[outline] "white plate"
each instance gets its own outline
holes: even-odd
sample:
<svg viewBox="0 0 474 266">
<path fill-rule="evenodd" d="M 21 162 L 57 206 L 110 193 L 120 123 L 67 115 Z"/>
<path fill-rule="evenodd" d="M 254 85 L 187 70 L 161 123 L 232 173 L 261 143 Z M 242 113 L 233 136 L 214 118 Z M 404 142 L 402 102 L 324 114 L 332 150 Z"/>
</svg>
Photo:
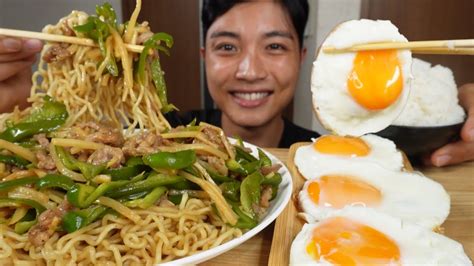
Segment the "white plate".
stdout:
<svg viewBox="0 0 474 266">
<path fill-rule="evenodd" d="M 241 236 L 216 247 L 193 255 L 161 264 L 159 264 L 168 266 L 173 265 L 182 265 L 197 264 L 211 259 L 229 250 L 238 246 L 254 236 L 265 228 L 279 216 L 279 215 L 284 209 L 290 200 L 292 192 L 292 179 L 289 171 L 286 167 L 284 163 L 270 153 L 262 149 L 272 161 L 273 164 L 278 163 L 282 165 L 279 172 L 282 176 L 282 181 L 279 186 L 279 190 L 277 195 L 271 202 L 270 206 L 267 210 L 267 214 L 263 218 L 261 222 L 255 227 L 245 233 Z M 257 146 L 248 143 L 244 143 L 246 147 L 251 147 L 253 156 L 258 156 Z M 232 144 L 235 141 L 231 139 Z"/>
</svg>

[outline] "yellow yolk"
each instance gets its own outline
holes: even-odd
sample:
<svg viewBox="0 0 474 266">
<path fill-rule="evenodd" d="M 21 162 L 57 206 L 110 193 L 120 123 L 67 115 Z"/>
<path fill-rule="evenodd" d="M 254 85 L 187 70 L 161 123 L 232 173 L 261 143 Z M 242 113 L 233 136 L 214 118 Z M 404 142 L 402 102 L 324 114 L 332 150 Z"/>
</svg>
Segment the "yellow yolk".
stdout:
<svg viewBox="0 0 474 266">
<path fill-rule="evenodd" d="M 326 135 L 328 136 L 323 136 L 317 139 L 313 145 L 314 149 L 322 153 L 335 155 L 352 156 L 364 156 L 368 155 L 370 151 L 370 147 L 361 139 L 352 137 L 344 137 L 340 136 Z"/>
<path fill-rule="evenodd" d="M 378 205 L 381 200 L 382 194 L 378 189 L 364 182 L 351 177 L 334 175 L 328 175 L 320 177 L 321 178 L 310 183 L 307 188 L 307 191 L 312 201 L 319 205 L 329 207 L 338 208 L 342 208 L 347 205 L 356 204 L 364 204 L 367 206 L 372 207 Z"/>
<path fill-rule="evenodd" d="M 378 110 L 383 109 L 389 106 L 397 100 L 403 88 L 403 84 L 402 71 L 396 50 L 379 50 L 375 51 L 366 51 L 358 52 L 354 60 L 352 70 L 347 81 L 347 85 L 350 93 L 357 103 L 369 110 Z"/>
<path fill-rule="evenodd" d="M 343 265 L 347 266 L 356 265 L 400 265 L 400 250 L 396 243 L 384 234 L 371 227 L 349 219 L 340 217 L 335 217 L 322 222 L 319 226 L 314 229 L 311 241 L 306 248 L 306 252 L 311 255 L 314 259 L 319 261 L 321 258 L 335 265 Z"/>
</svg>

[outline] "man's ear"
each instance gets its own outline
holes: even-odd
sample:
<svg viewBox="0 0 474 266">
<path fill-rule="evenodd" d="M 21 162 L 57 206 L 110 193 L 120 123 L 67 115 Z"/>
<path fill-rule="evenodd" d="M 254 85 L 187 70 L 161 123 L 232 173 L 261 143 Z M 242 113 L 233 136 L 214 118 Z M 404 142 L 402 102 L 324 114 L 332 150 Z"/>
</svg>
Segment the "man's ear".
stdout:
<svg viewBox="0 0 474 266">
<path fill-rule="evenodd" d="M 301 51 L 300 58 L 300 63 L 301 65 L 304 61 L 306 57 L 307 53 L 307 48 L 303 46 Z"/>
<path fill-rule="evenodd" d="M 201 59 L 204 60 L 205 60 L 205 55 L 206 51 L 204 47 L 201 47 L 200 50 Z"/>
</svg>

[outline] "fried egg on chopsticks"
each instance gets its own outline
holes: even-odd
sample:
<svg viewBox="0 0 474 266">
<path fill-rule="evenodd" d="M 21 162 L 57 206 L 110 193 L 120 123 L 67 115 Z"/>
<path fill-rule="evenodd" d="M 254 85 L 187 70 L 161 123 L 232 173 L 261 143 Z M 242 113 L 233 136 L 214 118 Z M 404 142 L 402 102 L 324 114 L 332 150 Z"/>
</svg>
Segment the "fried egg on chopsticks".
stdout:
<svg viewBox="0 0 474 266">
<path fill-rule="evenodd" d="M 313 65 L 311 88 L 313 95 L 313 105 L 318 118 L 325 128 L 334 133 L 341 135 L 359 136 L 368 133 L 377 132 L 386 127 L 399 115 L 406 102 L 409 90 L 409 84 L 411 77 L 411 52 L 407 50 L 385 50 L 330 54 L 320 50 Z M 344 22 L 329 34 L 322 46 L 333 46 L 337 48 L 349 47 L 357 44 L 394 41 L 407 42 L 406 38 L 398 32 L 397 28 L 389 21 L 375 21 L 362 19 Z"/>
</svg>

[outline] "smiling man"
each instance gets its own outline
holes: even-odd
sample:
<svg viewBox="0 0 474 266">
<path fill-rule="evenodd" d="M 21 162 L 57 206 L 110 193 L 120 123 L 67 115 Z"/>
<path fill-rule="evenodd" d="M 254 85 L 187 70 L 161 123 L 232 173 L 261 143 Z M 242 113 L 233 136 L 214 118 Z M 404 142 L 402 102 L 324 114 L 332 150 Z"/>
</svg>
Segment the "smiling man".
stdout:
<svg viewBox="0 0 474 266">
<path fill-rule="evenodd" d="M 204 0 L 202 14 L 203 31 L 205 42 L 201 52 L 205 62 L 206 77 L 209 91 L 219 110 L 207 111 L 204 115 L 198 113 L 197 117 L 222 127 L 228 136 L 239 136 L 249 142 L 264 147 L 289 147 L 293 142 L 308 140 L 312 137 L 318 137 L 317 133 L 299 127 L 284 119 L 282 113 L 293 97 L 302 61 L 306 52 L 302 45 L 304 28 L 308 17 L 308 4 L 306 0 L 272 1 L 232 1 Z"/>
</svg>

